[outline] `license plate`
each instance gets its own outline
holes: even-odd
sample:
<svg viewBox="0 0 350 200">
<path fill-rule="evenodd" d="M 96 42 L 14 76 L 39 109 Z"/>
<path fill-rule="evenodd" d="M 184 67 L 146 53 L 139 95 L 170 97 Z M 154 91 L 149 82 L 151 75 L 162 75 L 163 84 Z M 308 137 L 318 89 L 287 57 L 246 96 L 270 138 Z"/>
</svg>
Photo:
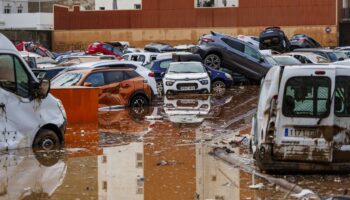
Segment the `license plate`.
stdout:
<svg viewBox="0 0 350 200">
<path fill-rule="evenodd" d="M 320 130 L 316 129 L 291 129 L 288 135 L 288 136 L 293 137 L 298 137 L 315 138 L 320 138 L 322 136 L 322 132 Z"/>
<path fill-rule="evenodd" d="M 195 87 L 193 86 L 190 86 L 186 87 L 182 87 L 179 89 L 187 91 L 190 90 L 195 90 Z"/>
</svg>

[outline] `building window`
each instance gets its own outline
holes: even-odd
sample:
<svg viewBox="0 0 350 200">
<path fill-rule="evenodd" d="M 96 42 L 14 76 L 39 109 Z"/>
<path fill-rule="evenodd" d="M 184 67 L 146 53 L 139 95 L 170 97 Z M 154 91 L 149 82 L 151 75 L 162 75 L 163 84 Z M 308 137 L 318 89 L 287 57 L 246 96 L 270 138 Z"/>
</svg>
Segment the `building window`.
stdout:
<svg viewBox="0 0 350 200">
<path fill-rule="evenodd" d="M 4 13 L 7 14 L 11 13 L 11 7 L 8 3 L 8 5 L 4 7 Z"/>
<path fill-rule="evenodd" d="M 141 9 L 141 4 L 134 4 L 134 9 Z"/>
<path fill-rule="evenodd" d="M 105 10 L 105 7 L 100 7 L 99 10 Z"/>
<path fill-rule="evenodd" d="M 17 13 L 22 13 L 23 11 L 23 7 L 21 3 L 20 6 L 17 7 Z"/>
</svg>

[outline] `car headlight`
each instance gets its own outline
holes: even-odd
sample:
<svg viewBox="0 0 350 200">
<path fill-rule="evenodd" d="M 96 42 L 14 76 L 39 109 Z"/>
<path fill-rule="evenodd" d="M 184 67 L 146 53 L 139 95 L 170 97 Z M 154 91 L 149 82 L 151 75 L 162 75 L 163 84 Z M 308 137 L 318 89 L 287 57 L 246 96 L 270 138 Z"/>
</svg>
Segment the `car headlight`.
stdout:
<svg viewBox="0 0 350 200">
<path fill-rule="evenodd" d="M 167 86 L 171 86 L 176 82 L 172 81 L 167 80 L 166 83 Z"/>
<path fill-rule="evenodd" d="M 206 79 L 203 79 L 198 81 L 203 85 L 206 85 L 210 82 Z"/>
<path fill-rule="evenodd" d="M 230 74 L 226 73 L 225 72 L 225 77 L 230 80 L 233 80 L 232 76 Z"/>
</svg>

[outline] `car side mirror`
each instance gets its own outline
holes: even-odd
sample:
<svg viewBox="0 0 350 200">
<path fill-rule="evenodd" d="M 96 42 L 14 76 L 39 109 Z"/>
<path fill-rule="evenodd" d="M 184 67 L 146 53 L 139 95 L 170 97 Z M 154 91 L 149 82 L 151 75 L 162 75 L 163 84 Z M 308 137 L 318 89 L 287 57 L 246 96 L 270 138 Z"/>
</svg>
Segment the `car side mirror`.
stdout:
<svg viewBox="0 0 350 200">
<path fill-rule="evenodd" d="M 50 91 L 51 84 L 49 80 L 45 79 L 41 80 L 41 81 L 39 85 L 39 94 L 38 94 L 39 96 L 38 97 L 42 99 L 45 99 L 48 95 Z"/>
<path fill-rule="evenodd" d="M 83 86 L 90 87 L 92 87 L 92 83 L 90 82 L 84 82 Z"/>
<path fill-rule="evenodd" d="M 165 76 L 165 72 L 162 72 L 161 75 L 161 77 L 164 77 Z"/>
<path fill-rule="evenodd" d="M 341 57 L 341 58 L 338 59 L 338 61 L 341 61 L 345 60 L 345 59 Z"/>
</svg>

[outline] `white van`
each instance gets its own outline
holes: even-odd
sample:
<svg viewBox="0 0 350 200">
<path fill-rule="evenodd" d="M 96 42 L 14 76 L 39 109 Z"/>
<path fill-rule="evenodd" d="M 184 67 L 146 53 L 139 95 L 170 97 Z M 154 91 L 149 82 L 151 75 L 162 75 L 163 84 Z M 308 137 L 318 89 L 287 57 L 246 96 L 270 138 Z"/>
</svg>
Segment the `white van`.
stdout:
<svg viewBox="0 0 350 200">
<path fill-rule="evenodd" d="M 325 170 L 338 171 L 350 171 L 350 66 L 326 65 L 304 65 L 300 66 L 272 67 L 262 81 L 257 113 L 253 119 L 252 134 L 252 149 L 259 168 L 266 171 L 276 171 L 280 170 L 287 171 L 321 171 Z"/>
<path fill-rule="evenodd" d="M 60 101 L 49 94 L 50 86 L 50 82 L 46 80 L 39 81 L 33 74 L 28 66 L 12 43 L 4 36 L 0 33 L 0 150 L 12 149 L 28 147 L 38 147 L 46 149 L 50 149 L 64 143 L 64 134 L 66 123 L 66 116 L 65 111 Z"/>
</svg>

